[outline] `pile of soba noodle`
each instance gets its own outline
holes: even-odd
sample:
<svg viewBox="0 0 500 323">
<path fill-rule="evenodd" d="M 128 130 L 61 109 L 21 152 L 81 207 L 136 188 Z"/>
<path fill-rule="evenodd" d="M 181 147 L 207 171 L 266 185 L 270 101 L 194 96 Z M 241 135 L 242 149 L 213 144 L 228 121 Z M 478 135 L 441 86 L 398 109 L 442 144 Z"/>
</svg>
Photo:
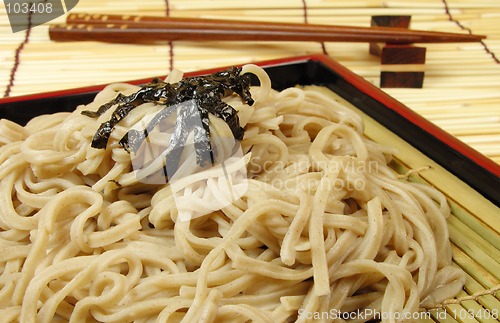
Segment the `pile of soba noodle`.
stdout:
<svg viewBox="0 0 500 323">
<path fill-rule="evenodd" d="M 113 130 L 107 149 L 91 149 L 90 142 L 99 124 L 109 119 L 112 108 L 96 120 L 80 114 L 82 110 L 94 110 L 115 97 L 118 90 L 128 94 L 137 91 L 137 87 L 121 84 L 110 85 L 97 95 L 94 102 L 73 112 L 42 116 L 31 120 L 24 128 L 6 120 L 0 120 L 0 317 L 3 322 L 129 322 L 279 322 L 332 321 L 334 313 L 362 313 L 340 317 L 361 321 L 372 319 L 363 313 L 385 313 L 384 321 L 401 321 L 422 308 L 454 296 L 464 283 L 462 272 L 451 266 L 451 252 L 446 221 L 449 209 L 444 196 L 431 187 L 405 181 L 387 166 L 392 150 L 364 137 L 361 117 L 328 96 L 312 88 L 290 88 L 280 92 L 272 90 L 266 72 L 253 65 L 245 65 L 242 71 L 257 74 L 261 84 L 251 89 L 256 104 L 248 107 L 236 94 L 223 99 L 237 110 L 246 135 L 240 144 L 247 158 L 248 190 L 241 198 L 219 210 L 185 221 L 180 221 L 170 186 L 140 183 L 134 175 L 129 154 L 117 144 L 126 132 L 153 104 L 148 102 L 134 110 Z M 231 132 L 225 123 L 211 117 L 213 132 Z"/>
</svg>

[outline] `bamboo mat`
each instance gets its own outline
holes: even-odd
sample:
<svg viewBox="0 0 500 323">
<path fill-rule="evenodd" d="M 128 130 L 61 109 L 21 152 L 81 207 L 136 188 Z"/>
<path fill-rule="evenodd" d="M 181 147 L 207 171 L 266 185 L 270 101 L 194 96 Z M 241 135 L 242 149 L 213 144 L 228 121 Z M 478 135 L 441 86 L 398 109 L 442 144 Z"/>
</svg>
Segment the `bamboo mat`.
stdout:
<svg viewBox="0 0 500 323">
<path fill-rule="evenodd" d="M 471 32 L 489 36 L 482 44 L 428 44 L 424 89 L 384 89 L 386 92 L 500 164 L 500 12 L 500 0 L 405 0 L 393 1 L 371 0 L 241 0 L 237 1 L 219 0 L 81 0 L 72 12 L 155 15 L 256 20 L 368 26 L 372 15 L 411 15 L 413 29 L 453 32 Z M 368 54 L 368 44 L 332 43 L 275 43 L 209 42 L 203 43 L 181 42 L 152 46 L 87 43 L 53 43 L 48 38 L 47 25 L 34 28 L 29 32 L 12 33 L 2 3 L 0 9 L 0 96 L 12 96 L 164 75 L 173 69 L 188 71 L 305 54 L 325 53 L 374 84 L 379 85 L 380 64 L 378 58 Z M 437 165 L 426 180 L 446 190 L 453 189 L 451 202 L 453 214 L 449 222 L 455 263 L 467 271 L 467 281 L 460 300 L 446 306 L 447 317 L 439 317 L 439 308 L 428 321 L 453 322 L 497 322 L 499 306 L 499 230 L 498 209 L 472 190 L 438 174 Z M 401 172 L 427 164 L 429 160 L 419 160 L 417 152 L 402 148 L 408 158 L 399 165 Z M 50 23 L 63 23 L 66 17 L 60 17 Z M 376 131 L 384 131 L 379 127 L 371 127 Z"/>
</svg>

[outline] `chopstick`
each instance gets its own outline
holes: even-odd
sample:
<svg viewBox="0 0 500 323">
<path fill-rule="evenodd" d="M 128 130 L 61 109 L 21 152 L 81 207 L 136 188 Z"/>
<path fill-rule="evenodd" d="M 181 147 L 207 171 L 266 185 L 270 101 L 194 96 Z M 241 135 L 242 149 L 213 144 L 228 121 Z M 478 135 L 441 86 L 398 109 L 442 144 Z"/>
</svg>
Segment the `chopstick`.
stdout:
<svg viewBox="0 0 500 323">
<path fill-rule="evenodd" d="M 360 27 L 308 24 L 243 21 L 209 19 L 138 16 L 102 15 L 82 13 L 78 14 L 70 14 L 67 19 L 67 24 L 50 26 L 49 31 L 50 38 L 55 41 L 96 41 L 120 43 L 152 43 L 160 41 L 174 41 L 178 40 L 201 41 L 303 41 L 328 42 L 383 42 L 397 44 L 421 43 L 466 42 L 477 42 L 486 37 L 481 35 L 436 32 L 387 27 Z"/>
</svg>

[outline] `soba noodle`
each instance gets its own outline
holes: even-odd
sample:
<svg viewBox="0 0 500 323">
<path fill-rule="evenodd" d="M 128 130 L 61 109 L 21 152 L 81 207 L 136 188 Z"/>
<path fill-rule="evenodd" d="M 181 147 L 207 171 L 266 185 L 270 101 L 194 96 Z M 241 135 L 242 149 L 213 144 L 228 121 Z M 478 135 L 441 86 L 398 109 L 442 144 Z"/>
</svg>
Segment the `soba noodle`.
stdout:
<svg viewBox="0 0 500 323">
<path fill-rule="evenodd" d="M 79 106 L 75 112 L 36 117 L 23 127 L 6 120 L 0 120 L 0 313 L 2 321 L 45 322 L 61 321 L 138 322 L 247 322 L 331 321 L 336 318 L 367 321 L 385 312 L 384 321 L 403 321 L 422 308 L 454 296 L 463 287 L 464 277 L 460 270 L 451 265 L 451 251 L 446 220 L 449 210 L 445 197 L 432 187 L 403 180 L 387 165 L 393 151 L 364 137 L 361 117 L 325 93 L 313 87 L 297 87 L 278 92 L 271 89 L 269 79 L 263 70 L 248 64 L 242 71 L 257 74 L 261 84 L 251 90 L 256 103 L 249 107 L 235 95 L 224 99 L 238 111 L 245 135 L 240 145 L 246 158 L 248 188 L 241 198 L 208 214 L 181 222 L 170 185 L 154 185 L 140 182 L 132 168 L 130 155 L 117 144 L 118 140 L 154 106 L 148 102 L 132 111 L 115 129 L 105 150 L 89 148 L 92 137 L 100 123 L 109 118 L 111 109 L 97 120 L 80 114 L 81 110 L 95 110 L 120 92 L 133 93 L 138 88 L 120 83 L 108 86 L 87 106 Z M 215 133 L 231 133 L 226 124 L 211 117 Z M 214 203 L 210 198 L 199 203 Z"/>
</svg>

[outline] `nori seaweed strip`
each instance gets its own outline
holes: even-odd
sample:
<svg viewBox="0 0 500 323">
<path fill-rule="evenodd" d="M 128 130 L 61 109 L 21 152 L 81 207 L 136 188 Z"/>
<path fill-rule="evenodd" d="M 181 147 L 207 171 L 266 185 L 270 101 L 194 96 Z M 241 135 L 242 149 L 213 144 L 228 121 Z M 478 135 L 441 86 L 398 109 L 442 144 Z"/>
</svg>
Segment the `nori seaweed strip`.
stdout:
<svg viewBox="0 0 500 323">
<path fill-rule="evenodd" d="M 123 104 L 117 107 L 113 113 L 111 119 L 101 124 L 94 136 L 90 147 L 102 149 L 106 148 L 108 141 L 112 131 L 117 123 L 123 119 L 129 112 L 141 103 L 133 102 L 138 104 L 134 105 L 131 103 Z"/>
<path fill-rule="evenodd" d="M 93 111 L 87 110 L 82 111 L 81 114 L 89 117 L 96 118 L 100 116 L 108 110 L 114 105 L 125 102 L 127 98 L 127 96 L 126 96 L 121 93 L 119 93 L 116 98 L 109 102 L 100 106 L 97 111 Z"/>
<path fill-rule="evenodd" d="M 154 101 L 155 102 L 163 98 L 161 96 L 167 88 L 166 83 L 158 79 L 154 79 L 151 83 L 149 83 L 140 89 L 139 91 L 128 96 L 124 96 L 120 94 L 112 101 L 101 106 L 96 112 L 88 111 L 82 111 L 82 114 L 92 117 L 95 117 L 100 115 L 118 102 L 122 102 L 115 110 L 109 120 L 101 124 L 101 125 L 96 132 L 93 138 L 91 146 L 94 148 L 104 149 L 106 146 L 110 136 L 111 132 L 119 121 L 126 117 L 131 110 L 140 105 L 146 102 Z"/>
<path fill-rule="evenodd" d="M 148 136 L 151 131 L 164 119 L 169 117 L 177 108 L 177 105 L 172 105 L 163 109 L 154 116 L 143 130 L 141 131 L 133 129 L 129 130 L 122 138 L 118 143 L 128 152 L 132 151 L 135 152 L 139 149 L 143 142 Z"/>
<path fill-rule="evenodd" d="M 167 179 L 173 176 L 178 169 L 181 155 L 193 124 L 196 123 L 197 113 L 193 113 L 193 109 L 197 108 L 196 104 L 192 102 L 186 109 L 182 109 L 177 116 L 176 126 L 169 141 L 169 145 L 165 154 L 165 159 L 166 163 L 164 166 L 164 174 Z"/>
<path fill-rule="evenodd" d="M 238 140 L 242 140 L 244 135 L 244 130 L 239 124 L 239 118 L 236 110 L 229 105 L 222 101 L 215 105 L 209 105 L 210 109 L 209 112 L 220 118 L 226 122 L 231 130 L 234 138 Z"/>
<path fill-rule="evenodd" d="M 196 153 L 196 160 L 198 165 L 204 167 L 206 166 L 206 162 L 210 161 L 212 165 L 215 163 L 214 152 L 210 140 L 209 118 L 207 109 L 199 107 L 198 108 L 201 118 L 201 126 L 198 122 L 194 126 L 194 145 Z"/>
</svg>

